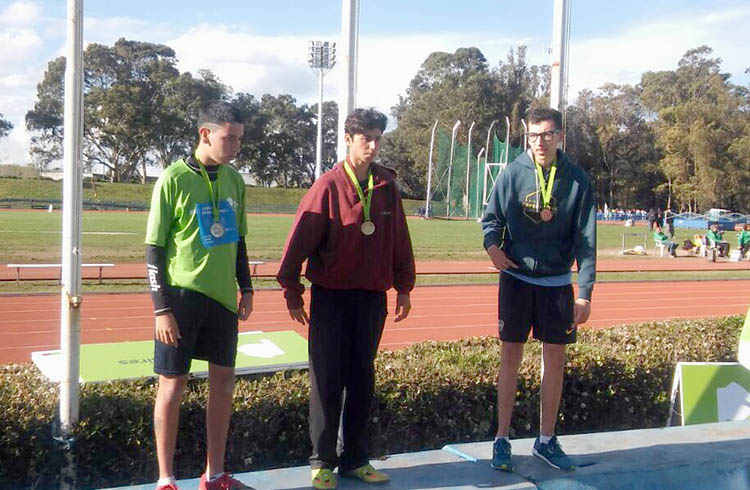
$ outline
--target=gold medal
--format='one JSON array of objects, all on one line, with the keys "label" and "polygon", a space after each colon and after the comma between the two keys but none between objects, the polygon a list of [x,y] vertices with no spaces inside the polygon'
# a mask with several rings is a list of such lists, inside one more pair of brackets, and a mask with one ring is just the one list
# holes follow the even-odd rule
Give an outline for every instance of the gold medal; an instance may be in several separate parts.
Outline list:
[{"label": "gold medal", "polygon": [[215,222],[210,226],[210,231],[211,235],[215,238],[221,238],[225,233],[225,227],[219,222]]},{"label": "gold medal", "polygon": [[543,208],[539,211],[540,217],[542,221],[547,222],[551,221],[554,215],[553,211],[549,208],[544,207],[546,208]]},{"label": "gold medal", "polygon": [[375,231],[375,224],[371,221],[364,221],[361,226],[361,231],[364,235],[368,236],[372,235]]}]

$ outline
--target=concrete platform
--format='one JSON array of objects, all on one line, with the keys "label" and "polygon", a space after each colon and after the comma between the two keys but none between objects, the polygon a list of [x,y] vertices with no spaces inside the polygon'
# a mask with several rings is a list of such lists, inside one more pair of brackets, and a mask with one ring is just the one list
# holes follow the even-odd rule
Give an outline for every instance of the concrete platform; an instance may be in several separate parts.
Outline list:
[{"label": "concrete platform", "polygon": [[[555,469],[531,455],[532,439],[512,440],[515,470],[509,473],[493,470],[489,465],[492,449],[492,442],[449,445],[440,450],[395,455],[371,462],[376,468],[386,470],[393,480],[389,484],[376,486],[345,478],[339,479],[338,488],[356,490],[377,488],[407,490],[427,489],[436,490],[456,490],[489,488],[507,490],[535,489],[552,490],[604,489],[614,490],[668,489],[691,490],[750,490],[750,422],[742,421],[669,428],[575,435],[559,437],[562,446],[579,467],[574,471],[568,472]],[[235,477],[258,490],[298,490],[311,488],[309,466],[237,474]],[[178,481],[182,490],[197,490],[199,481],[195,479]],[[131,487],[121,487],[116,490],[153,490],[154,484]]]}]

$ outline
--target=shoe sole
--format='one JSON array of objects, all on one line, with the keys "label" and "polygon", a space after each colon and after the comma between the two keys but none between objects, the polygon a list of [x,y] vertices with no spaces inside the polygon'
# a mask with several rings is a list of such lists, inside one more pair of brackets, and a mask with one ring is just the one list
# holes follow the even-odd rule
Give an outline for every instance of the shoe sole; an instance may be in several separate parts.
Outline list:
[{"label": "shoe sole", "polygon": [[545,462],[552,467],[556,469],[559,469],[571,471],[575,469],[575,465],[568,468],[563,468],[560,466],[555,464],[548,459],[534,448],[532,448],[532,454]]},{"label": "shoe sole", "polygon": [[511,472],[513,470],[513,466],[508,464],[505,464],[497,466],[491,463],[490,464],[491,468],[498,470],[507,472]]}]

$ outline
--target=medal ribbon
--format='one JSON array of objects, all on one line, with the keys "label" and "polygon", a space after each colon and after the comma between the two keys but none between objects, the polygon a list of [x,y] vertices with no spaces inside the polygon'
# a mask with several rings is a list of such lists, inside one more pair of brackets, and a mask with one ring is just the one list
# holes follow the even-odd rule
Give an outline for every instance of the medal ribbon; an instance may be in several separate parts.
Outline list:
[{"label": "medal ribbon", "polygon": [[[207,185],[211,197],[211,201],[213,210],[213,217],[215,223],[220,221],[219,209],[218,202],[218,195],[215,195],[213,186],[203,163],[195,156],[195,159],[198,164],[200,168],[200,171],[204,181]],[[218,183],[217,185],[217,194],[218,192]]]},{"label": "medal ribbon", "polygon": [[353,170],[349,164],[348,159],[344,161],[344,166],[347,174],[353,183],[362,204],[364,215],[364,221],[370,221],[370,213],[372,197],[374,185],[373,175],[372,172],[368,172],[369,176],[368,185],[368,194],[365,196],[361,186],[355,175]]},{"label": "medal ribbon", "polygon": [[538,177],[539,181],[539,185],[542,196],[542,200],[543,208],[549,208],[551,199],[552,189],[554,184],[554,180],[556,172],[556,164],[553,164],[549,173],[549,179],[545,182],[541,165],[535,162]]}]

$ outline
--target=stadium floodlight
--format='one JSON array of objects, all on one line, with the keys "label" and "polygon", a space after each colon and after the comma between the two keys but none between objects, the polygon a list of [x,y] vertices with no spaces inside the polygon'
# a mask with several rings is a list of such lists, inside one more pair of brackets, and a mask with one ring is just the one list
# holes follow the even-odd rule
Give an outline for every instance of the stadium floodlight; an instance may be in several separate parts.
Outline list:
[{"label": "stadium floodlight", "polygon": [[318,73],[319,81],[319,94],[318,117],[317,131],[316,154],[315,179],[319,178],[321,171],[322,149],[323,87],[323,81],[324,75],[330,71],[336,64],[336,43],[323,42],[319,41],[310,41],[309,50],[309,57],[308,61],[309,65],[314,71]]}]

